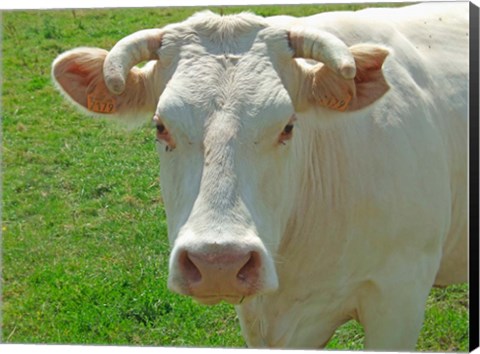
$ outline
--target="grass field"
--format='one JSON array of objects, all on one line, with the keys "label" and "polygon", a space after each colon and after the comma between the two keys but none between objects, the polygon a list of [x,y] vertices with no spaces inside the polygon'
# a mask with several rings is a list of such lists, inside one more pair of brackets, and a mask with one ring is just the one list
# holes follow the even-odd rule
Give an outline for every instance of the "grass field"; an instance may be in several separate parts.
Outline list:
[{"label": "grass field", "polygon": [[[199,9],[193,8],[149,9],[3,12],[3,235],[3,307],[2,341],[10,343],[51,343],[245,347],[233,307],[226,305],[205,307],[167,291],[166,284],[169,247],[166,234],[165,216],[158,186],[158,164],[154,143],[154,129],[148,125],[131,133],[107,122],[83,117],[64,101],[52,86],[50,79],[50,64],[59,53],[78,46],[96,46],[109,49],[118,40],[135,31],[182,20]],[[433,290],[429,299],[425,324],[418,346],[419,351],[466,351],[468,347],[468,289],[465,285]],[[358,349],[362,347],[363,334],[360,326],[350,323],[341,328],[331,342],[329,348]],[[325,10],[325,6],[309,6],[248,8],[261,15],[285,14],[306,15]],[[229,13],[247,9],[224,7],[215,11]],[[341,9],[354,8],[345,4]]]}]

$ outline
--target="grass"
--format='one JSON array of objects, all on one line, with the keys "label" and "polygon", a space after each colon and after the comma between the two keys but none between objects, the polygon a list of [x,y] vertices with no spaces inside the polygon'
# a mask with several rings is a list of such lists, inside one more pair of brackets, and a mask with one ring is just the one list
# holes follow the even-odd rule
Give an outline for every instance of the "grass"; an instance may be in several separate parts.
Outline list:
[{"label": "grass", "polygon": [[[158,185],[158,163],[154,145],[154,131],[149,125],[129,133],[104,121],[85,118],[63,100],[50,83],[50,64],[57,55],[76,46],[94,46],[109,48],[119,39],[139,29],[162,26],[168,23],[180,21],[200,9],[196,8],[159,9],[20,11],[3,13],[3,232],[3,317],[2,330],[4,343],[51,343],[245,347],[233,307],[224,304],[213,307],[200,306],[188,298],[172,294],[166,287],[169,248],[166,233],[165,217]],[[429,299],[425,325],[417,349],[427,351],[468,350],[468,288],[464,285],[445,289],[434,289]],[[323,6],[308,5],[304,6],[224,7],[215,10],[226,14],[249,9],[261,15],[285,14],[306,15],[325,10]],[[362,347],[363,331],[356,323],[350,323],[340,328],[328,348],[358,349]],[[361,5],[339,5],[340,9],[353,9]]]}]

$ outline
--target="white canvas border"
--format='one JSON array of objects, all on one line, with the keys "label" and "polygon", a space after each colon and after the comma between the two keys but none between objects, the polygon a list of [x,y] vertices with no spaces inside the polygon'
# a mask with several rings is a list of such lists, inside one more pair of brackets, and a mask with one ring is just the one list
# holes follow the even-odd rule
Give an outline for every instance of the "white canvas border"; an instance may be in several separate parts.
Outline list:
[{"label": "white canvas border", "polygon": [[[73,8],[77,9],[100,8],[182,7],[187,6],[213,6],[278,5],[325,4],[346,3],[413,2],[414,0],[407,1],[403,0],[326,0],[321,1],[315,0],[311,1],[299,0],[177,0],[86,0],[45,0],[41,2],[29,0],[12,0],[0,3],[0,17],[2,11],[15,10],[60,9]],[[280,353],[284,354],[295,353],[307,353],[311,351],[303,350],[241,349],[209,348],[149,347],[113,346],[54,345],[13,344],[0,344],[0,353],[5,354],[66,354],[78,354],[82,353],[95,354],[147,354],[166,353],[181,354],[185,353],[194,354],[261,354]],[[328,353],[354,354],[360,351],[340,351],[328,350]],[[421,2],[448,2],[453,0],[425,0]],[[480,0],[469,0],[474,4],[480,7]],[[371,352],[363,351],[363,353],[381,354],[389,352]],[[471,353],[480,354],[480,347]]]}]

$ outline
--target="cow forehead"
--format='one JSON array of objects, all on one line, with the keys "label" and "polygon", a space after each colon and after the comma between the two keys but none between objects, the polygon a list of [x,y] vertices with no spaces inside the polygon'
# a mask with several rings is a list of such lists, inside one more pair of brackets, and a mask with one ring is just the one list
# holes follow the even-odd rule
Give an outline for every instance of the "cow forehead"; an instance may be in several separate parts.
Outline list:
[{"label": "cow forehead", "polygon": [[282,123],[293,113],[293,106],[289,96],[271,62],[269,57],[253,51],[242,55],[234,54],[214,54],[202,53],[181,59],[177,64],[175,72],[161,96],[157,109],[157,114],[164,119],[166,124],[188,134],[194,139],[193,135],[205,135],[205,129],[222,126],[226,131],[237,132],[241,127],[252,135]]},{"label": "cow forehead", "polygon": [[250,13],[244,13],[222,16],[208,11],[204,11],[195,14],[183,22],[165,27],[167,29],[162,39],[162,46],[168,47],[172,46],[175,47],[179,45],[191,52],[200,50],[199,45],[208,52],[218,54],[227,53],[244,53],[248,51],[259,32],[268,27],[268,25],[263,18]]},{"label": "cow forehead", "polygon": [[170,71],[171,77],[160,99],[156,113],[168,121],[172,120],[171,125],[177,124],[205,126],[208,120],[224,111],[227,116],[240,118],[246,126],[255,117],[255,126],[261,129],[262,120],[266,122],[281,116],[280,112],[289,112],[291,101],[275,69],[276,57],[291,56],[285,31],[277,28],[269,27],[263,18],[250,13],[222,16],[205,11],[196,14],[182,23],[166,29],[162,42],[160,57],[168,57],[163,61],[171,63]]}]

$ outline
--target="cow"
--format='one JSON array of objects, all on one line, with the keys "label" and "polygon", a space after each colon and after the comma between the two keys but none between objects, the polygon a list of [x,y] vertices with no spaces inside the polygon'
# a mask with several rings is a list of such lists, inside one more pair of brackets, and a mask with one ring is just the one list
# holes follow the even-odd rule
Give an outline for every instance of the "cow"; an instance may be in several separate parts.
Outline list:
[{"label": "cow", "polygon": [[378,8],[349,12],[328,12],[302,18],[284,16],[262,17],[249,13],[222,16],[204,10],[183,21],[160,28],[141,30],[118,41],[111,50],[81,47],[66,51],[54,60],[51,73],[56,86],[68,100],[87,114],[135,124],[153,120],[161,166],[160,179],[171,248],[168,285],[171,290],[209,305],[224,301],[234,305],[248,347],[323,348],[339,326],[356,319],[364,328],[366,350],[414,350],[423,321],[426,301],[432,287],[467,282],[467,183],[468,3],[438,4],[427,3],[397,8]]}]

